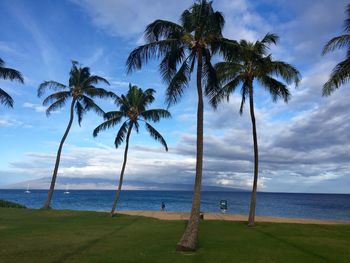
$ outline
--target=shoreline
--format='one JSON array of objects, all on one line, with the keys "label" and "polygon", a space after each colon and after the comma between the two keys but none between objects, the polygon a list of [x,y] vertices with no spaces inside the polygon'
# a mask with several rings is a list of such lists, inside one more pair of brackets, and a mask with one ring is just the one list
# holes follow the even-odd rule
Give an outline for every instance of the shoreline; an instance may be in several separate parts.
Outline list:
[{"label": "shoreline", "polygon": [[[332,220],[309,219],[301,218],[273,217],[267,216],[256,216],[255,219],[256,222],[281,223],[309,224],[335,225],[350,225],[350,221]],[[136,210],[132,211],[117,211],[117,214],[137,216],[141,216],[159,219],[162,220],[176,220],[174,221],[183,220],[188,220],[190,213],[188,212],[167,212],[157,211]],[[211,213],[202,213],[204,216],[204,220],[234,221],[247,221],[248,217],[247,215],[233,214]]]}]

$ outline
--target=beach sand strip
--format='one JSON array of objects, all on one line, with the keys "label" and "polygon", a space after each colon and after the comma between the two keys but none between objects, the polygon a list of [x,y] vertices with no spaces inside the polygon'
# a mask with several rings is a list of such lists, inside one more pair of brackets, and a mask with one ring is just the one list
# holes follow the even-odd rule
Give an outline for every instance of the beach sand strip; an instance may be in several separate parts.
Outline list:
[{"label": "beach sand strip", "polygon": [[[286,223],[309,224],[326,224],[330,225],[337,224],[350,224],[350,221],[323,220],[312,219],[294,218],[275,217],[263,216],[256,216],[256,222]],[[141,216],[155,218],[162,220],[188,220],[190,213],[188,212],[180,212],[146,211],[118,211],[117,213],[121,214],[137,216]],[[203,213],[203,220],[211,220],[234,221],[247,221],[248,216],[244,215],[234,214],[212,213]]]}]

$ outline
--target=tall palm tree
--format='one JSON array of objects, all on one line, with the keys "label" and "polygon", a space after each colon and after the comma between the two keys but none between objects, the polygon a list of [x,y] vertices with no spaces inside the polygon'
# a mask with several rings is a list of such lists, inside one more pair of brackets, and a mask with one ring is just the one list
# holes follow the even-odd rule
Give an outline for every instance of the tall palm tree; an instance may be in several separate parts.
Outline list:
[{"label": "tall palm tree", "polygon": [[346,7],[347,18],[345,22],[344,30],[345,34],[334,38],[329,41],[325,46],[323,50],[323,55],[336,49],[340,49],[345,47],[347,50],[346,58],[335,66],[333,69],[329,79],[323,86],[323,96],[328,96],[332,93],[342,85],[349,81],[350,77],[350,4]]},{"label": "tall palm tree", "polygon": [[201,188],[203,159],[203,86],[204,83],[206,93],[217,87],[216,74],[214,69],[211,63],[211,59],[214,53],[224,50],[225,46],[230,46],[230,42],[222,37],[222,29],[224,25],[224,19],[221,13],[213,10],[212,3],[205,0],[195,2],[188,10],[182,12],[180,24],[169,21],[161,20],[157,20],[147,26],[145,32],[145,38],[146,44],[138,47],[131,52],[127,60],[128,73],[140,68],[152,58],[157,58],[161,60],[159,69],[163,79],[168,85],[166,93],[166,101],[169,106],[178,102],[189,85],[191,75],[196,68],[196,78],[198,99],[197,110],[197,135],[196,174],[195,179],[191,213],[186,229],[180,241],[177,246],[177,251],[196,250],[200,213]]},{"label": "tall palm tree", "polygon": [[97,97],[101,98],[110,97],[111,93],[102,88],[97,88],[95,85],[102,83],[109,85],[109,82],[105,79],[99,76],[91,75],[89,67],[82,67],[78,65],[78,62],[73,61],[71,70],[70,71],[68,85],[65,85],[55,81],[46,81],[41,84],[38,89],[38,97],[42,97],[47,90],[50,90],[55,92],[44,99],[43,105],[48,107],[46,111],[47,117],[54,111],[65,106],[66,102],[70,100],[70,116],[67,128],[66,129],[59,145],[54,169],[48,195],[43,207],[45,209],[50,208],[51,199],[53,194],[59,166],[62,148],[72,125],[75,111],[78,118],[78,122],[80,127],[83,116],[87,111],[92,110],[98,114],[103,116],[104,112],[93,100],[93,98]]},{"label": "tall palm tree", "polygon": [[268,52],[270,44],[277,44],[278,36],[274,34],[267,34],[262,40],[252,43],[242,39],[238,44],[238,46],[226,55],[226,61],[215,64],[218,76],[223,88],[216,93],[212,93],[211,103],[215,109],[222,99],[227,98],[241,85],[242,98],[240,108],[240,114],[242,114],[246,99],[249,98],[250,113],[251,117],[254,151],[254,178],[252,190],[248,226],[254,226],[256,202],[256,197],[258,178],[258,147],[256,123],[254,109],[254,81],[256,81],[271,94],[274,103],[281,97],[287,103],[290,97],[290,93],[287,86],[279,80],[284,80],[288,85],[293,82],[298,85],[300,78],[300,74],[296,68],[291,65],[281,61],[274,61]]},{"label": "tall palm tree", "polygon": [[163,109],[148,109],[148,107],[154,100],[154,95],[155,91],[152,89],[148,89],[144,91],[136,86],[129,85],[129,89],[127,94],[125,95],[118,96],[114,94],[115,103],[119,110],[109,112],[105,114],[105,121],[93,130],[93,136],[96,137],[100,132],[113,127],[119,123],[124,119],[126,119],[121,126],[115,138],[115,147],[118,148],[125,139],[126,144],[124,152],[124,158],[120,175],[118,188],[116,194],[114,202],[112,207],[111,214],[113,216],[119,200],[127,159],[129,145],[129,141],[132,130],[134,128],[138,134],[139,130],[140,122],[144,122],[145,126],[151,137],[160,142],[168,152],[168,148],[166,142],[162,136],[152,125],[148,123],[149,121],[158,122],[162,118],[170,118],[171,116],[167,110]]},{"label": "tall palm tree", "polygon": [[[21,73],[18,71],[14,69],[5,67],[5,63],[0,57],[0,79],[5,79],[14,80],[18,81],[23,84],[24,82],[24,80]],[[0,104],[3,104],[8,107],[13,108],[13,104],[14,102],[11,96],[2,89],[0,87]]]}]

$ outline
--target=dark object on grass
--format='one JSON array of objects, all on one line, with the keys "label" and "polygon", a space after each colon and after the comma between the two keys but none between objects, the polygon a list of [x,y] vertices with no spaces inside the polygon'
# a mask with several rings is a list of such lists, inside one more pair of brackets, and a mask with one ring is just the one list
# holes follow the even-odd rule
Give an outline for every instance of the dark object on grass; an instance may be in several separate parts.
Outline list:
[{"label": "dark object on grass", "polygon": [[0,200],[0,207],[9,208],[26,208],[26,206],[13,202],[2,200]]}]

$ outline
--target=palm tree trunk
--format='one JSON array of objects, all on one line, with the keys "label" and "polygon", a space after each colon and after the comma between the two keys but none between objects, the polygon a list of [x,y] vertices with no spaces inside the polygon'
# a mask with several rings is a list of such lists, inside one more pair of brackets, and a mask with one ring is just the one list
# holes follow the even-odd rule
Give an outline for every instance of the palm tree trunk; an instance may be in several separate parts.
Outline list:
[{"label": "palm tree trunk", "polygon": [[112,208],[111,213],[112,218],[114,215],[114,213],[117,207],[117,204],[119,200],[122,186],[124,173],[126,165],[128,152],[129,144],[129,140],[130,136],[133,126],[133,122],[131,122],[129,126],[129,128],[126,139],[126,144],[124,154],[124,158],[120,176],[119,183],[115,198]]},{"label": "palm tree trunk", "polygon": [[74,108],[76,100],[74,99],[73,99],[71,104],[70,111],[70,117],[68,125],[64,134],[61,140],[58,150],[54,169],[50,186],[48,193],[48,195],[43,207],[43,209],[49,209],[53,194],[57,176],[59,166],[60,162],[62,148],[68,134],[72,125],[73,120],[74,116]]},{"label": "palm tree trunk", "polygon": [[197,145],[196,168],[196,173],[193,196],[191,214],[185,231],[180,241],[177,245],[176,251],[194,251],[196,248],[198,235],[200,216],[201,189],[202,176],[203,156],[203,114],[204,108],[203,103],[202,80],[202,51],[200,48],[198,51],[197,80],[198,105],[197,112]]},{"label": "palm tree trunk", "polygon": [[249,213],[248,226],[253,227],[255,223],[256,198],[257,193],[258,171],[258,145],[257,138],[256,123],[254,110],[253,89],[253,85],[251,80],[250,83],[249,90],[250,112],[252,124],[253,141],[254,147],[254,178],[252,191],[251,196],[250,211]]}]

